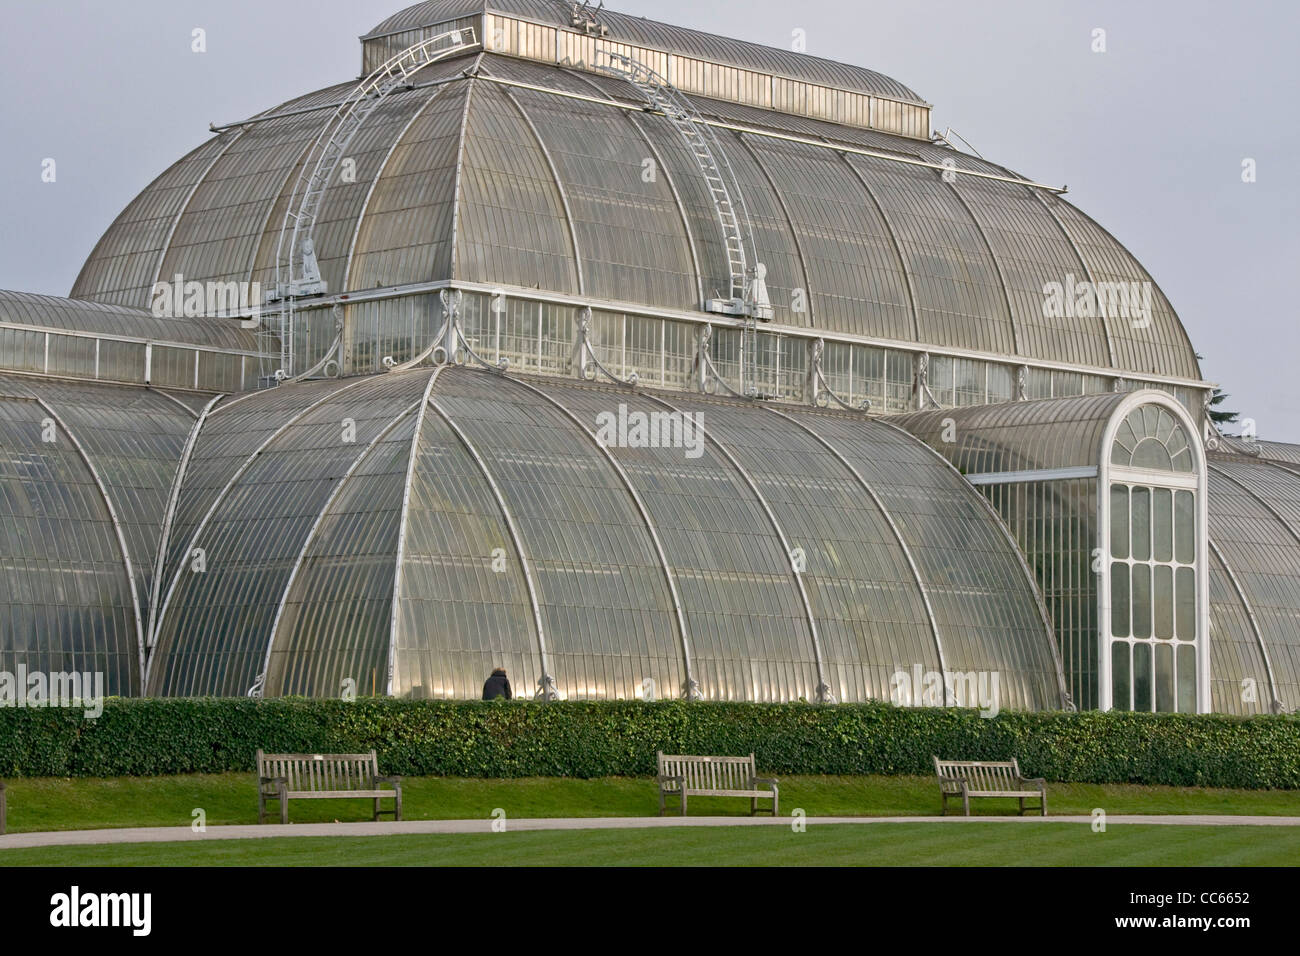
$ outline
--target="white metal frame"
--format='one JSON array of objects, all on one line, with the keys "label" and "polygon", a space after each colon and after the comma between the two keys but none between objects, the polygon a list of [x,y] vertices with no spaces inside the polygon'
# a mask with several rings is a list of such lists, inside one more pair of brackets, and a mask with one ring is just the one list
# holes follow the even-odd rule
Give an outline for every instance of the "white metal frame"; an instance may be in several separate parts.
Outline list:
[{"label": "white metal frame", "polygon": [[[1196,632],[1197,674],[1196,705],[1198,714],[1210,711],[1210,634],[1208,572],[1208,462],[1199,427],[1179,402],[1164,393],[1149,389],[1141,389],[1127,394],[1112,410],[1099,446],[1097,493],[1097,547],[1100,551],[1101,569],[1097,576],[1098,622],[1098,709],[1105,711],[1113,709],[1111,649],[1114,638],[1111,632],[1112,590],[1111,574],[1110,491],[1112,482],[1194,491],[1195,499],[1194,573],[1196,584]],[[1110,457],[1118,429],[1131,411],[1143,405],[1157,405],[1170,412],[1186,434],[1193,457],[1193,475],[1113,466]]]}]

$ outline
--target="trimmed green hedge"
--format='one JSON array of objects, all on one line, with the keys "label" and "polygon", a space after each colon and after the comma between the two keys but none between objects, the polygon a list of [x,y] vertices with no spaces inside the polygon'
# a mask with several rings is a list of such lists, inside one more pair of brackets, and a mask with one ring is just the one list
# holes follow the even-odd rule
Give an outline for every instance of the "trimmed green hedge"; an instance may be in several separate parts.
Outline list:
[{"label": "trimmed green hedge", "polygon": [[655,751],[703,754],[756,754],[760,772],[776,774],[931,774],[931,754],[972,759],[1018,759],[1024,773],[1057,781],[1300,789],[1300,718],[1293,716],[1236,717],[1115,713],[1004,712],[990,720],[971,710],[896,707],[881,703],[842,705],[642,702],[485,702],[373,700],[116,699],[107,701],[101,718],[88,722],[79,710],[0,708],[0,777],[132,776],[252,770],[256,748],[277,752],[363,752],[377,748],[383,773],[480,777],[557,776],[643,776],[655,773]]}]

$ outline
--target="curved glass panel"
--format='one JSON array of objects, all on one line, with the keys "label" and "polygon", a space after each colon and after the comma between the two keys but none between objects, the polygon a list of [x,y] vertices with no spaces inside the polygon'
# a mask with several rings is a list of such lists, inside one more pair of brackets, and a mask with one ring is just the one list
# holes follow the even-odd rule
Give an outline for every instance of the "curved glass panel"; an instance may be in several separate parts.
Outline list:
[{"label": "curved glass panel", "polygon": [[51,422],[45,409],[0,380],[0,443],[7,451],[0,458],[0,608],[0,671],[15,675],[23,667],[28,673],[102,673],[105,695],[134,695],[140,691],[139,649],[131,591],[123,559],[108,509],[89,469],[67,434]]},{"label": "curved glass panel", "polygon": [[1194,468],[1193,452],[1183,427],[1167,409],[1156,405],[1142,405],[1129,413],[1119,427],[1111,452],[1111,464],[1151,470],[1191,473]]}]

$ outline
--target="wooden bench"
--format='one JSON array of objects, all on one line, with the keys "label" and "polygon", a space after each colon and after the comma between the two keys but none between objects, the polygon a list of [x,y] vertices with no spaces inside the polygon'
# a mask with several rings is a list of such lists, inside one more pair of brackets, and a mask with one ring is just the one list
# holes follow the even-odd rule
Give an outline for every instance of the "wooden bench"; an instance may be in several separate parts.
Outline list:
[{"label": "wooden bench", "polygon": [[[669,755],[658,752],[658,775],[660,815],[664,815],[666,796],[677,795],[680,801],[680,815],[687,815],[688,796],[700,796],[749,797],[751,802],[751,816],[757,812],[759,798],[772,800],[771,814],[775,817],[778,812],[779,794],[778,781],[773,778],[757,777],[755,769],[755,759],[752,753],[746,757]],[[765,784],[767,789],[759,789],[758,784]]]},{"label": "wooden bench", "polygon": [[[267,800],[279,800],[281,824],[288,824],[288,799],[321,799],[370,798],[374,800],[373,819],[377,821],[382,813],[393,813],[399,822],[402,818],[401,776],[381,776],[378,771],[376,750],[365,754],[265,754],[259,748],[257,755],[259,824],[264,822]],[[394,799],[394,809],[381,810],[381,799]]]},{"label": "wooden bench", "polygon": [[933,756],[941,793],[942,803],[941,815],[946,815],[946,804],[949,797],[961,796],[965,815],[970,816],[970,798],[1007,797],[1019,799],[1019,816],[1025,812],[1025,798],[1039,797],[1040,815],[1045,816],[1047,799],[1044,778],[1026,778],[1022,776],[1015,758],[1009,761],[945,761]]}]

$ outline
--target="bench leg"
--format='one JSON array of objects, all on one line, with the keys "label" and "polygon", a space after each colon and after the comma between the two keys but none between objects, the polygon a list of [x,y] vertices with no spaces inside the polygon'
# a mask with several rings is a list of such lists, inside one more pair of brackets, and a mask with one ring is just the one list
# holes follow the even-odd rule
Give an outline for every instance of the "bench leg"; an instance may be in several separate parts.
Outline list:
[{"label": "bench leg", "polygon": [[779,805],[779,791],[774,790],[772,800],[772,814],[773,818],[778,817]]},{"label": "bench leg", "polygon": [[287,791],[282,788],[279,793],[280,813],[281,820],[280,821],[283,826],[289,823],[288,815],[287,796]]},{"label": "bench leg", "polygon": [[1040,794],[1040,816],[1046,817],[1047,813],[1047,799],[1045,791]]},{"label": "bench leg", "polygon": [[946,816],[946,809],[947,793],[941,789],[941,816]]},{"label": "bench leg", "polygon": [[680,796],[680,816],[687,816],[687,797],[685,789],[682,789]]},{"label": "bench leg", "polygon": [[1018,816],[1023,816],[1025,809],[1025,798],[1021,797],[1022,798],[1018,798],[1019,806]]},{"label": "bench leg", "polygon": [[373,801],[373,810],[372,821],[377,821],[380,819],[381,809],[381,798],[375,798]]},{"label": "bench leg", "polygon": [[395,820],[400,822],[402,819],[402,795],[400,789],[396,791],[395,802]]},{"label": "bench leg", "polygon": [[963,800],[964,816],[970,816],[970,798],[968,793],[963,792]]},{"label": "bench leg", "polygon": [[258,799],[258,824],[261,825],[264,823],[265,815],[265,794],[259,786]]},{"label": "bench leg", "polygon": [[757,797],[751,799],[751,816],[755,816],[757,812]]}]

